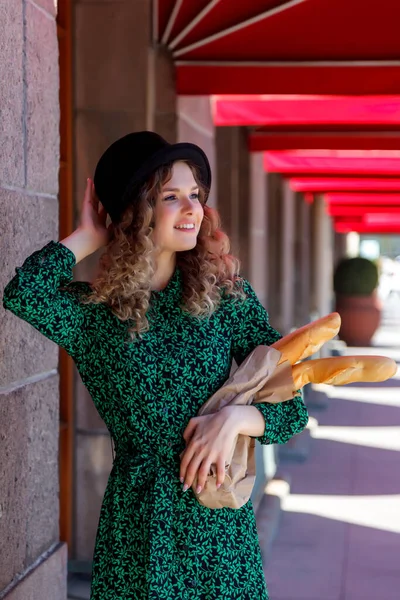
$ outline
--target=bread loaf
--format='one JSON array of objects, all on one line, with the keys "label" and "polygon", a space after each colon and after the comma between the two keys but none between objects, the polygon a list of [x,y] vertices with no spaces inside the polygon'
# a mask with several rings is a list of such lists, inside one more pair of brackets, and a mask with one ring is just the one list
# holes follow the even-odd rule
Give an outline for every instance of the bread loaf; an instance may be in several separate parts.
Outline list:
[{"label": "bread loaf", "polygon": [[295,389],[300,389],[305,385],[311,383],[325,383],[335,385],[343,385],[354,382],[382,382],[394,376],[397,370],[397,365],[395,361],[387,357],[379,356],[342,356],[329,358],[311,360],[293,366],[292,371]]},{"label": "bread loaf", "polygon": [[302,327],[287,335],[273,344],[272,347],[280,351],[282,354],[279,364],[287,360],[290,364],[294,364],[299,361],[315,353],[329,340],[335,337],[339,331],[341,323],[340,315],[334,312]]}]

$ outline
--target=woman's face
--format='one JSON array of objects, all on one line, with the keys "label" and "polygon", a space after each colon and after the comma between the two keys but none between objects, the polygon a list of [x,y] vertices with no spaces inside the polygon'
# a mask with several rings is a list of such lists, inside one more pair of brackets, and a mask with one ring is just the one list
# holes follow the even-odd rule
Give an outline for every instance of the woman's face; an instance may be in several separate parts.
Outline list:
[{"label": "woman's face", "polygon": [[153,233],[153,240],[158,249],[162,252],[175,252],[189,250],[195,247],[197,243],[197,238],[204,215],[203,208],[199,198],[199,189],[190,167],[185,162],[174,162],[171,180],[164,184],[160,195],[157,199],[154,212],[155,216],[155,225]]}]

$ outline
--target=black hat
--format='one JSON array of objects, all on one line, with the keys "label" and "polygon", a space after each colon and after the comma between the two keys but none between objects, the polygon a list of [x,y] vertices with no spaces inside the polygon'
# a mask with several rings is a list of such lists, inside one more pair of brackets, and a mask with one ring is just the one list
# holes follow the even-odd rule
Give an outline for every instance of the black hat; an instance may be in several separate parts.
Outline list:
[{"label": "black hat", "polygon": [[209,191],[211,184],[211,170],[207,157],[201,148],[191,143],[182,143],[170,144],[159,135],[150,131],[142,131],[129,134],[115,141],[103,154],[97,164],[94,177],[94,184],[97,196],[114,223],[119,219],[130,201],[134,200],[134,193],[148,178],[156,169],[165,164],[180,160],[189,160],[198,167],[201,181]]}]

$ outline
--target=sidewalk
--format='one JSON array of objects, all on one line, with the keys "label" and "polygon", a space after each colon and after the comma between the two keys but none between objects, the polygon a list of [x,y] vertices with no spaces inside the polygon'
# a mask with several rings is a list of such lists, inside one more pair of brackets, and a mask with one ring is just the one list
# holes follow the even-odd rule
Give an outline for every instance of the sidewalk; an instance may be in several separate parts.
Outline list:
[{"label": "sidewalk", "polygon": [[[337,388],[329,387],[328,407],[324,410],[310,410],[311,418],[311,446],[308,459],[301,463],[282,461],[279,469],[290,481],[290,493],[282,498],[282,511],[279,529],[271,551],[265,562],[265,572],[271,600],[399,600],[400,596],[400,376],[382,384],[354,385]],[[383,326],[374,338],[374,347],[367,349],[349,348],[348,354],[370,353],[390,356],[400,363],[400,307],[400,298],[392,301],[385,315]]]}]

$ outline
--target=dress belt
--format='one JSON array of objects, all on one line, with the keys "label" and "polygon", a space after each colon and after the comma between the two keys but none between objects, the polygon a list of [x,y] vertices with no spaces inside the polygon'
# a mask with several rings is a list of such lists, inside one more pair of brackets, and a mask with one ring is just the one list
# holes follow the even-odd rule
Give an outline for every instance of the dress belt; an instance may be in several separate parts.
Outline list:
[{"label": "dress belt", "polygon": [[179,479],[180,455],[168,447],[169,452],[163,451],[161,454],[158,450],[143,449],[138,452],[133,453],[123,450],[117,450],[114,461],[113,469],[125,471],[126,475],[130,476],[133,485],[138,486],[154,483],[154,479],[158,479],[161,471],[168,471],[169,477],[173,473]]}]

